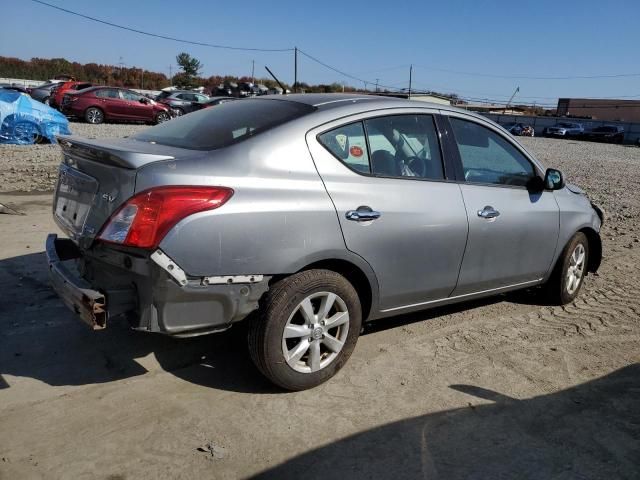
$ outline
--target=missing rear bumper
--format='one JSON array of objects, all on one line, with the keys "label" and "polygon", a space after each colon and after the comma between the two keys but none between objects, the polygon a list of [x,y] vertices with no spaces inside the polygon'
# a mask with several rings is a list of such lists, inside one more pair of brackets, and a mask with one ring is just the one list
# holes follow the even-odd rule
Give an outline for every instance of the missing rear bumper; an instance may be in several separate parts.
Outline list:
[{"label": "missing rear bumper", "polygon": [[81,320],[96,330],[105,328],[108,316],[105,296],[100,292],[91,288],[87,282],[73,273],[66,262],[80,257],[80,252],[74,243],[68,239],[58,239],[56,234],[50,234],[47,239],[46,246],[46,252],[49,270],[49,274],[52,287],[68,308],[78,315]]}]

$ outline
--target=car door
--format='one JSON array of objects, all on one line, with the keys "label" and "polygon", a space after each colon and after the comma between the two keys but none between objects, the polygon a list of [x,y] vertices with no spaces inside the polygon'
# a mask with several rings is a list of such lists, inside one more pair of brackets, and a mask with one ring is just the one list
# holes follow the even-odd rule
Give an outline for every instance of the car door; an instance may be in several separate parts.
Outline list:
[{"label": "car door", "polygon": [[447,179],[434,116],[430,114],[401,113],[378,117],[336,121],[307,133],[307,140],[313,159],[336,209],[347,248],[365,259],[372,267],[378,279],[380,306],[383,313],[397,311],[447,297],[455,287],[467,235],[467,220],[459,185]]},{"label": "car door", "polygon": [[147,99],[141,95],[129,90],[120,90],[121,95],[124,100],[126,105],[124,114],[125,114],[127,118],[134,120],[141,120],[148,121],[153,119],[153,107]]},{"label": "car door", "polygon": [[541,280],[549,270],[556,249],[559,230],[559,208],[552,191],[533,192],[528,189],[534,176],[544,176],[542,170],[534,164],[521,148],[496,128],[471,117],[450,115],[449,119],[455,142],[453,155],[457,157],[462,193],[469,221],[469,234],[458,282],[454,296],[537,282]]},{"label": "car door", "polygon": [[106,118],[122,118],[126,112],[126,108],[125,101],[120,96],[119,90],[112,88],[105,88],[96,90],[95,97],[99,99],[99,107],[104,111]]}]

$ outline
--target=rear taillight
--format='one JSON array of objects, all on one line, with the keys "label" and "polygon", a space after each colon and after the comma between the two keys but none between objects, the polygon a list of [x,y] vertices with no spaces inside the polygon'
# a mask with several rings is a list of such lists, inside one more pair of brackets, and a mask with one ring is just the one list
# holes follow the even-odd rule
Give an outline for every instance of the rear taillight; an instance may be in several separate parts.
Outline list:
[{"label": "rear taillight", "polygon": [[137,194],[122,205],[109,219],[103,227],[97,238],[103,241],[129,246],[150,249],[155,249],[170,229],[185,217],[200,212],[216,209],[225,203],[233,194],[233,190],[225,187],[187,186],[167,186],[149,189]]}]

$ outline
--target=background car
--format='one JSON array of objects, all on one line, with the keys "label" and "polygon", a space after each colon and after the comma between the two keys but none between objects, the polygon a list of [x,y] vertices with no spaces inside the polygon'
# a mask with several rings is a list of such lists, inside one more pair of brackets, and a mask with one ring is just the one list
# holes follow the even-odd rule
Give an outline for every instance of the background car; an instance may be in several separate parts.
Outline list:
[{"label": "background car", "polygon": [[503,126],[508,132],[515,136],[526,136],[533,137],[535,133],[532,126],[521,123],[510,123]]},{"label": "background car", "polygon": [[91,87],[86,89],[74,92],[69,92],[64,95],[61,110],[66,115],[84,119],[87,123],[99,124],[105,121],[135,121],[149,123],[161,123],[171,119],[169,108],[131,90],[113,87]]},{"label": "background car", "polygon": [[579,123],[565,122],[561,122],[556,125],[551,127],[546,127],[543,131],[543,136],[548,137],[559,137],[566,138],[582,136],[585,132],[583,125]]},{"label": "background car", "polygon": [[210,100],[209,96],[191,91],[177,90],[172,91],[162,91],[156,98],[157,101],[165,105],[173,110],[176,116],[180,116],[201,109],[204,102]]},{"label": "background car", "polygon": [[46,105],[50,105],[52,96],[53,95],[52,90],[58,86],[60,82],[48,82],[31,89],[30,92],[31,97],[38,101],[42,102]]},{"label": "background car", "polygon": [[[567,304],[576,298],[587,274],[600,266],[602,213],[579,188],[566,184],[560,171],[545,168],[501,128],[484,117],[443,105],[361,95],[307,94],[245,99],[202,110],[143,131],[129,138],[113,140],[65,137],[61,144],[64,153],[54,203],[54,219],[71,240],[49,235],[46,248],[53,287],[78,316],[94,328],[105,328],[107,320],[121,314],[134,329],[180,336],[199,335],[223,330],[240,321],[247,321],[249,352],[259,370],[276,384],[290,390],[308,389],[329,379],[345,364],[356,344],[363,322],[519,289],[540,287],[548,303]],[[65,261],[79,261],[82,267],[75,273],[65,267]]]},{"label": "background car", "polygon": [[604,126],[597,127],[592,130],[584,134],[584,138],[588,140],[594,141],[598,141],[610,143],[623,143],[624,139],[624,130],[622,126],[607,125]]},{"label": "background car", "polygon": [[60,109],[65,92],[74,91],[82,90],[89,87],[94,86],[88,82],[69,81],[67,82],[62,82],[58,84],[51,90],[52,94],[50,98],[50,106]]},{"label": "background car", "polygon": [[236,97],[214,97],[205,102],[201,103],[201,108],[208,108],[216,106],[230,101],[233,101],[240,100]]}]

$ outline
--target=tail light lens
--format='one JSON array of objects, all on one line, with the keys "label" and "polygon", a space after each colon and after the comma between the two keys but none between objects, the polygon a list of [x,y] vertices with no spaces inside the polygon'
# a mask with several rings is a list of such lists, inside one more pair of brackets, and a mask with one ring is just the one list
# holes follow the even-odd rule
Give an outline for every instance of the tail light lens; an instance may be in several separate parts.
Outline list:
[{"label": "tail light lens", "polygon": [[140,248],[155,249],[170,229],[180,221],[190,215],[200,212],[216,209],[225,203],[233,194],[233,190],[225,187],[216,187],[169,186],[148,189],[132,197],[116,211],[112,215],[103,227],[98,237],[102,241]]}]

